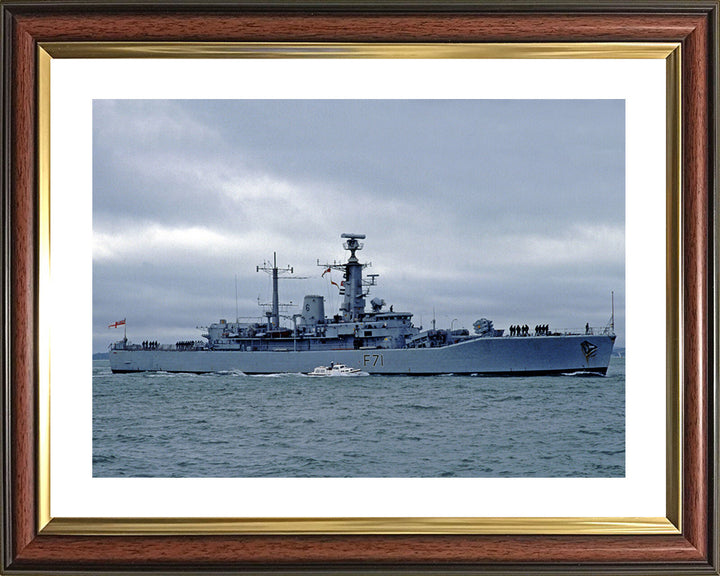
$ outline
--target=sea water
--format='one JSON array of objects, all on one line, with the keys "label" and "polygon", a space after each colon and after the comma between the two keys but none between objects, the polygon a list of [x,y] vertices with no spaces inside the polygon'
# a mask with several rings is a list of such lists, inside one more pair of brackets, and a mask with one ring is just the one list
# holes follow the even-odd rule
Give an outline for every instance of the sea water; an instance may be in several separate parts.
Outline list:
[{"label": "sea water", "polygon": [[255,376],[231,373],[198,375],[161,373],[112,374],[107,361],[93,361],[93,476],[98,477],[585,477],[623,477],[625,473],[625,358],[613,358],[606,377],[579,374],[541,377],[403,376],[372,376],[319,378],[298,374]]}]

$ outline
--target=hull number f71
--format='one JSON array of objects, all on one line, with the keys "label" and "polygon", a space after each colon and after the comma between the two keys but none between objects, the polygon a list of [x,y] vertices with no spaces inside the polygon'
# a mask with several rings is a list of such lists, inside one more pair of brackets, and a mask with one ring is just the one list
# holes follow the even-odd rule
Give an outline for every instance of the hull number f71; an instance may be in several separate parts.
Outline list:
[{"label": "hull number f71", "polygon": [[384,359],[382,354],[363,354],[363,366],[367,367],[368,366],[376,367],[377,366],[384,366]]}]

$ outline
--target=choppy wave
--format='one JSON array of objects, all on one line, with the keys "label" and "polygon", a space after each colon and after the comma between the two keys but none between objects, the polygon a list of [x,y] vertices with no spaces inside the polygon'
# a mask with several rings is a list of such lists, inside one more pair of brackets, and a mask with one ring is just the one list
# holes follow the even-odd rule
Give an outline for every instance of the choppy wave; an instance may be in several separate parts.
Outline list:
[{"label": "choppy wave", "polygon": [[497,402],[509,402],[507,401],[514,402],[521,401],[524,397],[520,395],[509,395],[511,396],[506,396],[498,399]]}]

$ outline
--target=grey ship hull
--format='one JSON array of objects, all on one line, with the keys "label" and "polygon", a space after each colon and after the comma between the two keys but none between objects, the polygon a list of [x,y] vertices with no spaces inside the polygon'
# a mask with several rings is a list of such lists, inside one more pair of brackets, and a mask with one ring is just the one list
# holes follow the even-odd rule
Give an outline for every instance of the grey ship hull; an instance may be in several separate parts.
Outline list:
[{"label": "grey ship hull", "polygon": [[[328,365],[333,362],[359,368],[371,374],[397,374],[420,375],[446,374],[511,375],[556,374],[578,372],[606,373],[614,342],[614,335],[564,335],[556,336],[500,337],[477,338],[438,348],[425,348],[295,351],[227,351],[205,350],[188,351],[172,350],[132,350],[114,349],[110,351],[110,367],[115,373],[153,371],[198,373],[239,371],[247,374],[306,373],[321,365]],[[593,349],[592,355],[586,354],[587,349]]]}]

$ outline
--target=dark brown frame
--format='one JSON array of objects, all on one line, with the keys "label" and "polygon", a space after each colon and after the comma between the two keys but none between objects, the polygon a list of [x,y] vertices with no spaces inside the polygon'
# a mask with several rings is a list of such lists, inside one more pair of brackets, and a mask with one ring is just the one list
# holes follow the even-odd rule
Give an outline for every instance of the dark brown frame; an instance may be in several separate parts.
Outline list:
[{"label": "dark brown frame", "polygon": [[[162,1],[114,0],[9,0],[1,2],[2,32],[2,253],[2,451],[2,571],[8,574],[76,572],[291,572],[562,573],[652,573],[719,574],[717,432],[717,174],[718,0],[631,2],[541,0],[537,2],[322,2]],[[417,535],[71,536],[39,534],[37,528],[37,278],[38,245],[37,152],[37,51],[39,42],[134,41],[492,42],[564,42],[587,41],[681,42],[682,46],[682,226],[683,386],[683,518],[681,534],[590,536]]]}]

